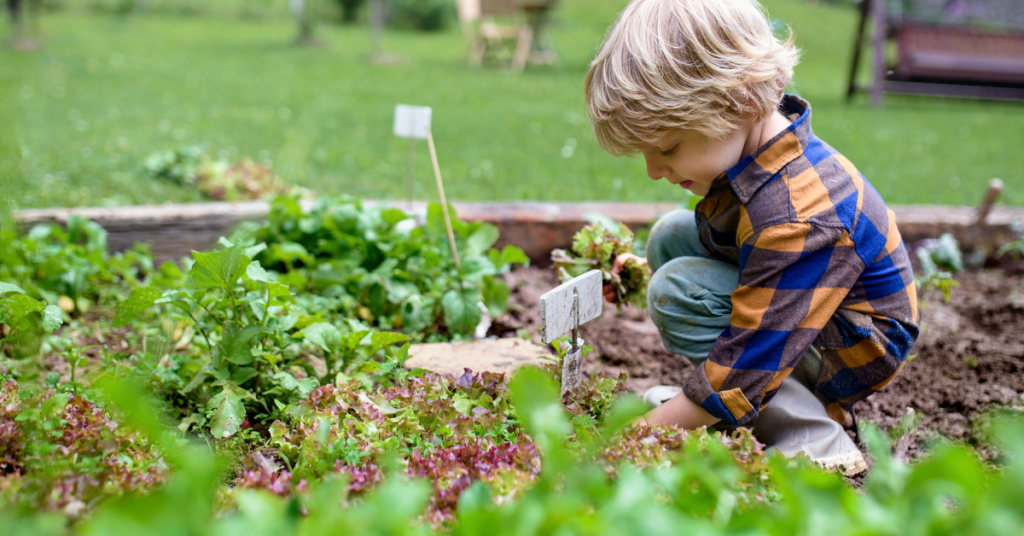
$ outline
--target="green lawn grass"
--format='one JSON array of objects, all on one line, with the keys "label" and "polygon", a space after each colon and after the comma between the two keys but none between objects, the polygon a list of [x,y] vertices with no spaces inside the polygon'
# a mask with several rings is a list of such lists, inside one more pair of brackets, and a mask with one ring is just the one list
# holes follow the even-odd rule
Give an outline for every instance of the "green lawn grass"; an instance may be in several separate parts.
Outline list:
[{"label": "green lawn grass", "polygon": [[[154,151],[201,143],[234,159],[249,156],[270,162],[283,179],[320,192],[378,198],[404,197],[408,142],[391,136],[392,109],[397,102],[433,106],[435,138],[450,200],[581,200],[682,201],[685,191],[647,180],[642,159],[614,158],[599,150],[585,117],[581,84],[589,60],[625,0],[563,0],[553,35],[562,61],[559,67],[531,69],[521,75],[465,65],[465,44],[457,27],[439,34],[387,31],[384,48],[405,60],[398,66],[375,66],[364,60],[370,39],[366,27],[322,26],[320,49],[290,46],[295,29],[287,19],[153,16],[127,18],[76,12],[47,13],[41,21],[41,48],[33,53],[0,49],[0,144],[15,145],[0,152],[13,160],[4,165],[3,195],[23,207],[99,205],[198,201],[196,192],[147,178],[140,168],[146,156]],[[792,25],[804,54],[793,88],[813,103],[815,132],[849,157],[890,203],[976,204],[992,176],[1006,180],[1005,202],[1024,206],[1024,104],[888,96],[885,106],[874,110],[862,96],[849,105],[844,100],[845,79],[856,15],[852,9],[810,4],[801,0],[767,0],[770,14]],[[418,145],[417,198],[436,198],[425,142]]]}]

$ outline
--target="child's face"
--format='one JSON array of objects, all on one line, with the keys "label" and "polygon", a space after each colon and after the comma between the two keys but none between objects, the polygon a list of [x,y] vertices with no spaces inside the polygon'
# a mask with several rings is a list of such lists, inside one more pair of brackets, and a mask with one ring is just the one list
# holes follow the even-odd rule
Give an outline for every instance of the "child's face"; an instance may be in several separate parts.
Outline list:
[{"label": "child's face", "polygon": [[742,158],[751,133],[745,128],[741,128],[723,139],[712,139],[693,130],[677,130],[669,132],[657,145],[640,149],[646,161],[648,176],[653,180],[664,178],[673,184],[677,184],[701,196],[706,195],[714,179],[738,163]]}]

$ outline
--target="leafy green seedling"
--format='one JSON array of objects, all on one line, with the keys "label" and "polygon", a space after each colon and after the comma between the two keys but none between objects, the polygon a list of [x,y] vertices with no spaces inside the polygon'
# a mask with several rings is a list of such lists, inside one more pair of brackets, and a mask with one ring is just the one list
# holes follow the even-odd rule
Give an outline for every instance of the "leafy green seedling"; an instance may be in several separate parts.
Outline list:
[{"label": "leafy green seedling", "polygon": [[8,339],[12,338],[12,333],[16,332],[20,335],[39,326],[48,333],[56,331],[63,323],[63,312],[56,306],[47,304],[26,295],[24,290],[20,286],[0,281],[0,323],[7,326],[7,332],[0,341],[0,354],[5,350]]},{"label": "leafy green seedling", "polygon": [[940,290],[945,304],[950,302],[952,289],[960,286],[953,278],[953,274],[940,268],[946,268],[956,273],[963,272],[963,261],[958,242],[948,233],[937,239],[928,240],[925,245],[916,249],[915,254],[918,260],[919,271],[915,278],[916,285],[921,292],[936,289]]}]

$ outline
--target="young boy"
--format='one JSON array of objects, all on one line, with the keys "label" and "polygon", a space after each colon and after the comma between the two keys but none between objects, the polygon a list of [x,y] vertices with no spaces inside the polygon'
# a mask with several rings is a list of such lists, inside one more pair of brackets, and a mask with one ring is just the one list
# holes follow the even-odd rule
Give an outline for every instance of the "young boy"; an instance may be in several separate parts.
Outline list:
[{"label": "young boy", "polygon": [[849,407],[886,385],[899,372],[918,335],[915,286],[909,260],[891,212],[875,190],[844,157],[813,134],[808,102],[783,93],[799,56],[791,40],[781,43],[755,0],[633,0],[612,28],[585,78],[586,100],[598,142],[614,155],[643,154],[651,180],[664,179],[704,197],[694,211],[675,211],[660,219],[650,234],[646,258],[653,273],[648,293],[649,311],[667,349],[691,360],[697,366],[682,388],[654,388],[646,398],[659,405],[643,418],[650,424],[674,424],[687,429],[718,424],[751,426],[760,440],[789,456],[802,452],[822,464],[854,475],[866,469],[863,457],[843,429]]}]

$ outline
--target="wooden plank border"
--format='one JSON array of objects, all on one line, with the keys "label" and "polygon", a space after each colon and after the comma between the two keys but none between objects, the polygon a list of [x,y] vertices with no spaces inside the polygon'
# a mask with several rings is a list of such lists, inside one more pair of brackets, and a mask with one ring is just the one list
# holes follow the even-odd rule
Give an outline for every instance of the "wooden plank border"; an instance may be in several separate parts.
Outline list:
[{"label": "wooden plank border", "polygon": [[[210,247],[242,221],[262,219],[270,207],[265,201],[232,203],[221,202],[103,208],[35,209],[17,211],[15,218],[21,227],[50,222],[64,223],[71,214],[89,218],[104,227],[109,232],[108,243],[111,251],[123,251],[137,242],[149,242],[158,261],[176,259]],[[598,203],[497,202],[493,203],[454,203],[459,217],[471,221],[485,221],[497,225],[501,231],[500,245],[511,244],[522,247],[535,263],[547,266],[550,250],[569,246],[574,233],[587,223],[586,215],[593,213],[604,214],[635,229],[648,225],[677,206],[669,203]],[[1024,208],[995,207],[988,216],[986,226],[976,226],[977,210],[972,208],[945,206],[893,206],[900,231],[908,244],[948,232],[954,234],[967,251],[982,247],[996,247],[1013,238],[1012,221],[1024,221]],[[401,201],[366,201],[371,205],[383,204],[403,209],[421,217],[425,212],[425,203],[414,203],[412,207]]]}]

